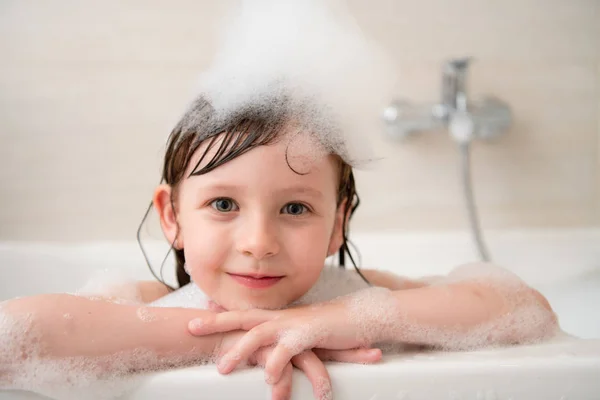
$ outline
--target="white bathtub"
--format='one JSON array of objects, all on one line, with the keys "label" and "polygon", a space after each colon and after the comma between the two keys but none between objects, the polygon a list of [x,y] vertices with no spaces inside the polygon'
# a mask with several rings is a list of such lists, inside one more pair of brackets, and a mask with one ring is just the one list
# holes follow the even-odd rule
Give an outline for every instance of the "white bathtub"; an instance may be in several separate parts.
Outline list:
[{"label": "white bathtub", "polygon": [[[331,364],[328,368],[333,380],[335,398],[375,400],[390,399],[471,399],[475,400],[526,399],[600,399],[600,248],[600,230],[538,232],[503,232],[487,233],[488,244],[495,261],[512,270],[546,295],[555,310],[565,331],[582,339],[566,338],[539,345],[461,353],[429,353],[407,354],[386,357],[382,363],[370,366]],[[77,245],[59,245],[32,243],[0,243],[0,301],[8,298],[47,292],[73,291],[85,283],[94,270],[111,268],[123,271],[140,279],[151,279],[135,243],[104,243]],[[403,275],[414,277],[445,273],[455,265],[475,259],[469,236],[463,233],[429,234],[356,234],[355,241],[362,253],[362,265],[390,270]],[[220,376],[213,366],[202,366],[151,375],[128,399],[268,399],[269,392],[260,369],[241,370],[230,376]],[[295,372],[294,399],[312,399],[311,388],[304,376]],[[0,399],[37,399],[41,397],[25,392],[0,392]],[[163,247],[151,245],[156,261],[160,256]]]}]

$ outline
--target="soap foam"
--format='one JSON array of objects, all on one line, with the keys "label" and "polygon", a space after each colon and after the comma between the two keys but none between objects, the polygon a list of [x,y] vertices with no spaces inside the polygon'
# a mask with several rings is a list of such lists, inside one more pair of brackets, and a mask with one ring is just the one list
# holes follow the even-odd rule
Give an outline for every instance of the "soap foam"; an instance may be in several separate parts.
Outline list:
[{"label": "soap foam", "polygon": [[[136,349],[103,357],[74,357],[54,359],[32,358],[13,366],[13,379],[8,385],[0,389],[27,390],[58,400],[76,400],[83,399],[105,400],[118,398],[132,391],[142,383],[144,378],[144,374],[175,367],[184,367],[212,361],[213,360],[196,360],[192,361],[182,356],[159,356],[147,349]],[[161,368],[153,367],[161,364]]]},{"label": "soap foam", "polygon": [[[0,307],[0,390],[27,390],[56,399],[67,400],[84,398],[103,399],[115,398],[129,388],[133,382],[129,379],[124,380],[120,370],[115,370],[107,375],[102,369],[102,365],[111,365],[111,368],[119,368],[120,363],[108,364],[106,360],[100,360],[80,358],[67,358],[51,360],[43,358],[43,350],[40,345],[41,333],[34,325],[35,316],[31,314],[16,316],[10,315],[4,307]],[[117,356],[110,361],[119,361]]]},{"label": "soap foam", "polygon": [[[358,340],[365,345],[370,345],[392,337],[402,338],[408,342],[425,343],[432,347],[444,350],[471,350],[479,348],[510,344],[534,343],[549,339],[560,332],[554,314],[539,304],[530,290],[518,277],[506,270],[491,264],[477,263],[458,267],[444,280],[436,279],[436,285],[464,282],[478,282],[501,296],[507,310],[514,310],[477,326],[466,327],[458,325],[441,327],[428,326],[416,321],[409,316],[399,314],[391,291],[381,288],[370,288],[348,296],[344,300],[348,305],[350,317],[359,328]],[[386,343],[380,343],[384,348]]]},{"label": "soap foam", "polygon": [[290,114],[290,121],[317,135],[326,150],[340,155],[348,162],[355,165],[369,161],[372,157],[366,137],[377,132],[378,117],[391,98],[396,79],[391,62],[380,48],[366,37],[341,1],[327,0],[248,0],[222,23],[223,36],[213,64],[200,77],[198,93],[209,101],[214,108],[217,120],[224,120],[242,110],[259,109]]},{"label": "soap foam", "polygon": [[149,308],[145,307],[141,307],[136,310],[136,316],[141,320],[145,322],[150,322],[155,321],[157,320],[157,316],[153,313],[151,312]]},{"label": "soap foam", "polygon": [[110,269],[107,268],[94,271],[84,286],[77,290],[74,294],[96,300],[109,300],[117,303],[126,304],[138,304],[142,303],[141,296],[135,279],[130,276],[126,273],[117,269]]},{"label": "soap foam", "polygon": [[315,304],[339,298],[369,287],[367,283],[353,270],[342,268],[335,266],[325,266],[322,270],[319,278],[315,284],[300,298],[291,304],[291,307],[298,306]]},{"label": "soap foam", "polygon": [[10,301],[0,305],[0,390],[26,390],[58,400],[69,400],[90,399],[105,400],[118,398],[134,389],[142,383],[144,377],[143,373],[214,362],[214,356],[199,357],[194,349],[183,355],[159,355],[149,349],[139,348],[99,357],[70,357],[50,358],[42,345],[43,331],[35,323],[35,314],[15,315],[10,313]]},{"label": "soap foam", "polygon": [[323,377],[318,377],[315,387],[315,391],[317,394],[319,400],[333,400],[333,393],[330,381]]},{"label": "soap foam", "polygon": [[314,135],[297,128],[295,129],[292,128],[287,130],[285,138],[287,142],[287,149],[286,156],[288,164],[294,171],[301,174],[310,172],[312,166],[328,155],[333,149],[328,150]]},{"label": "soap foam", "polygon": [[381,335],[395,331],[396,326],[399,322],[392,292],[388,289],[380,287],[372,287],[347,296],[343,301],[347,302],[350,317],[358,328],[357,339],[362,346],[368,346],[378,341]]},{"label": "soap foam", "polygon": [[[434,277],[426,280],[433,285],[446,285],[464,282],[477,282],[483,287],[487,286],[501,297],[505,309],[517,311],[503,314],[494,319],[475,326],[467,327],[458,325],[441,327],[435,327],[420,323],[409,316],[398,313],[395,297],[389,289],[378,287],[364,288],[364,283],[359,282],[357,274],[343,269],[325,267],[319,280],[307,294],[292,305],[305,305],[332,300],[345,302],[348,306],[349,317],[358,328],[357,340],[363,346],[376,346],[386,353],[399,352],[406,348],[407,344],[385,341],[392,337],[402,338],[410,343],[421,344],[425,343],[431,347],[446,350],[468,350],[514,343],[533,343],[549,339],[555,336],[559,331],[554,314],[539,304],[530,290],[518,277],[507,270],[492,264],[475,263],[456,267],[447,277]],[[310,347],[317,337],[325,335],[324,327],[309,323],[283,332],[279,338],[279,342],[295,352]],[[315,308],[321,307],[316,303]]]},{"label": "soap foam", "polygon": [[33,329],[34,314],[24,314],[17,318],[9,314],[5,309],[10,302],[0,303],[0,365],[4,369],[10,370],[10,364],[13,362],[22,362],[38,355],[39,351],[38,345],[40,340],[39,332]]},{"label": "soap foam", "polygon": [[282,332],[279,336],[278,343],[284,346],[295,354],[298,354],[304,350],[319,346],[318,338],[321,337],[327,336],[328,332],[323,326],[316,330],[314,324],[304,324]]}]

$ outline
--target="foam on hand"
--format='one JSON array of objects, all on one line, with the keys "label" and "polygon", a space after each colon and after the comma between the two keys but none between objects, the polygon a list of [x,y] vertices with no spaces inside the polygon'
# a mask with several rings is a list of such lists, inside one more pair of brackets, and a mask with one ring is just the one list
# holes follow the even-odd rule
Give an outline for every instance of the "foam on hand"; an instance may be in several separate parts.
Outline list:
[{"label": "foam on hand", "polygon": [[372,159],[366,136],[378,133],[376,124],[381,111],[391,98],[396,79],[392,64],[376,44],[368,40],[340,0],[248,0],[221,24],[223,35],[218,52],[211,67],[201,75],[198,90],[213,106],[218,118],[225,118],[242,110],[262,108],[272,111],[278,107],[286,107],[293,123],[316,135],[328,151],[337,153],[354,166]]},{"label": "foam on hand", "polygon": [[[457,324],[446,326],[431,325],[424,323],[413,316],[404,314],[398,311],[397,299],[392,291],[381,287],[367,288],[357,275],[338,268],[324,268],[321,278],[309,292],[293,305],[306,305],[330,300],[345,302],[348,312],[348,317],[357,330],[357,340],[363,346],[375,346],[387,353],[403,351],[410,344],[426,344],[431,347],[444,350],[473,350],[486,347],[516,343],[533,343],[549,339],[560,333],[553,313],[542,306],[531,291],[518,277],[507,270],[492,264],[482,263],[474,263],[457,267],[448,276],[426,279],[430,285],[445,285],[464,282],[477,282],[498,294],[506,310],[512,310],[475,326],[464,326]],[[279,336],[278,342],[295,352],[308,347],[319,337],[327,336],[327,329],[316,322],[288,329]],[[352,276],[356,279],[343,279]],[[316,303],[315,308],[321,307]]]}]

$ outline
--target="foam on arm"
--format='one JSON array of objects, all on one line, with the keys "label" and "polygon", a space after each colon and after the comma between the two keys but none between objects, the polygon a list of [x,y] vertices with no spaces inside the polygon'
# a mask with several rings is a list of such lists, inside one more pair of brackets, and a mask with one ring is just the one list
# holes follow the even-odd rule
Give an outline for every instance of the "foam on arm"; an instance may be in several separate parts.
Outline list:
[{"label": "foam on arm", "polygon": [[[11,300],[0,304],[0,389],[27,389],[55,398],[63,399],[74,398],[90,390],[101,381],[114,383],[136,372],[159,370],[211,361],[212,356],[220,344],[221,334],[195,338],[188,333],[187,325],[190,320],[207,311],[195,309],[161,308],[119,303],[64,294],[53,294]],[[110,397],[116,395],[113,385],[99,385],[98,390]]]},{"label": "foam on arm", "polygon": [[426,345],[449,350],[460,350],[519,343],[531,343],[553,337],[559,330],[556,317],[545,298],[508,271],[490,264],[477,263],[458,267],[447,278],[434,284],[410,289],[394,291],[378,287],[364,290],[347,298],[351,317],[360,326],[365,342],[399,342]]}]

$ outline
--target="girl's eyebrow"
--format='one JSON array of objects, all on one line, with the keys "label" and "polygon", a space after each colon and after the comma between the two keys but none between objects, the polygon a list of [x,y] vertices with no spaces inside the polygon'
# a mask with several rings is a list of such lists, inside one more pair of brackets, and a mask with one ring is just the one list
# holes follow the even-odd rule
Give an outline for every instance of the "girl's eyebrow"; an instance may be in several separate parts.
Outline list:
[{"label": "girl's eyebrow", "polygon": [[234,185],[216,183],[214,184],[209,184],[205,186],[202,186],[201,191],[208,191],[206,190],[215,191],[242,191],[246,188],[244,186]]},{"label": "girl's eyebrow", "polygon": [[[276,190],[272,193],[276,194],[287,195],[292,195],[301,194],[316,198],[322,198],[324,193],[314,188],[307,186],[290,186],[292,187],[287,187]],[[242,192],[247,190],[247,187],[243,185],[213,184],[210,184],[202,188],[201,191],[213,191],[236,192]]]},{"label": "girl's eyebrow", "polygon": [[294,187],[285,188],[278,191],[279,192],[283,194],[287,194],[291,195],[296,194],[302,194],[317,198],[322,198],[323,196],[322,192],[318,190],[311,187],[305,186],[292,186]]}]

